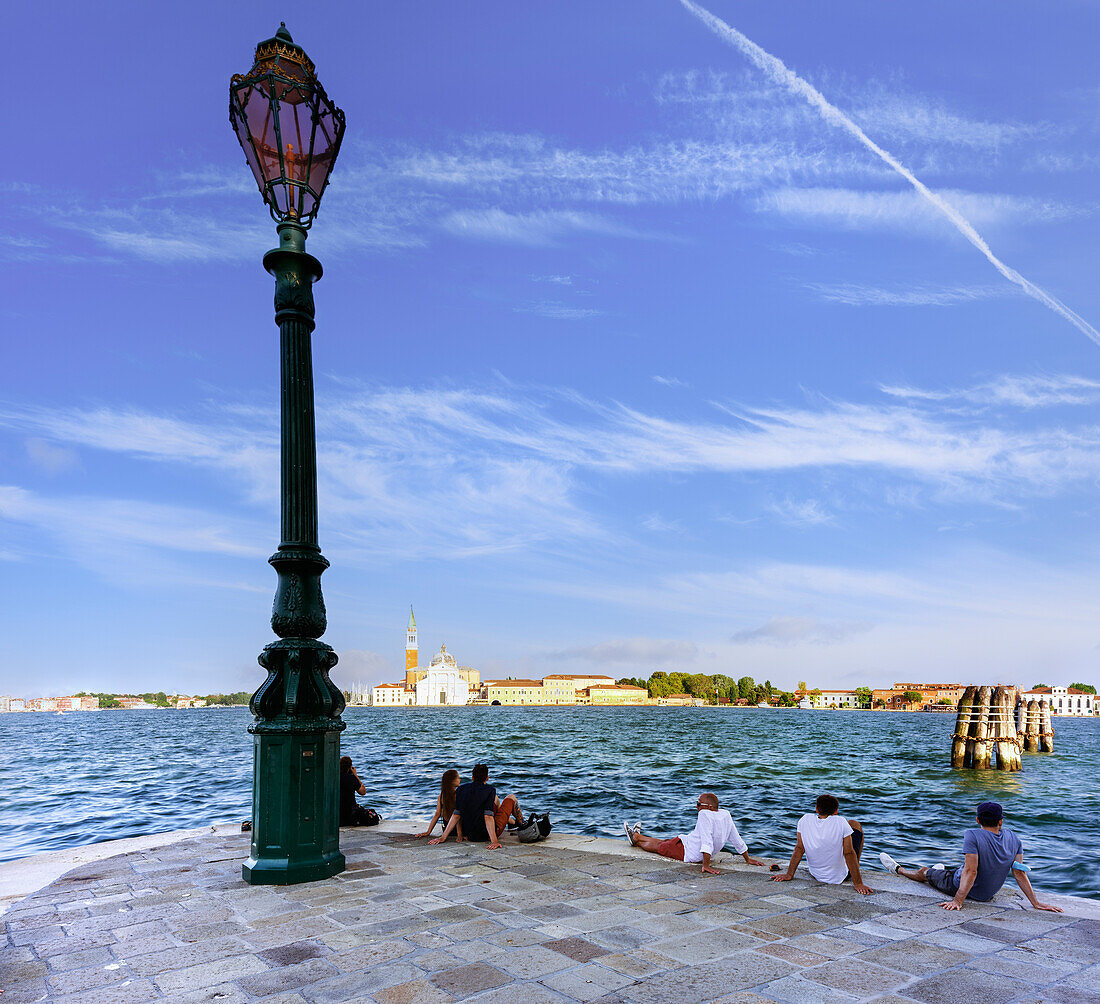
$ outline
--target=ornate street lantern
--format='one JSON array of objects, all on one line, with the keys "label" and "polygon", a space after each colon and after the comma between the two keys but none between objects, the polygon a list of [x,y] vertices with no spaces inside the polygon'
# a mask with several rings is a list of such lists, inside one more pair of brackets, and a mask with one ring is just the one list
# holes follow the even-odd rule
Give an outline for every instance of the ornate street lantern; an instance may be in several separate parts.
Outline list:
[{"label": "ornate street lantern", "polygon": [[345,859],[339,848],[339,765],[344,697],[328,677],[338,655],[320,639],[328,624],[319,579],[329,564],[320,550],[317,531],[317,482],[311,334],[315,326],[312,284],[323,275],[319,261],[305,251],[306,238],[336,158],[344,130],[344,115],[329,99],[315,76],[314,65],[282,25],[274,37],[258,44],[254,64],[247,76],[233,76],[230,87],[230,120],[273,218],[278,222],[279,247],[264,254],[264,268],[275,277],[275,318],[280,330],[281,372],[281,543],[269,561],[279,576],[270,624],[279,639],[266,646],[258,659],[268,675],[251,699],[254,768],[251,854],[241,871],[250,884],[288,884],[324,878],[345,870]]},{"label": "ornate street lantern", "polygon": [[330,100],[316,77],[315,66],[301,47],[295,45],[283,22],[275,36],[258,44],[252,69],[245,75],[233,75],[230,88],[230,119],[272,217],[278,222],[292,221],[307,229],[312,222],[336,158],[345,128],[344,113]]}]

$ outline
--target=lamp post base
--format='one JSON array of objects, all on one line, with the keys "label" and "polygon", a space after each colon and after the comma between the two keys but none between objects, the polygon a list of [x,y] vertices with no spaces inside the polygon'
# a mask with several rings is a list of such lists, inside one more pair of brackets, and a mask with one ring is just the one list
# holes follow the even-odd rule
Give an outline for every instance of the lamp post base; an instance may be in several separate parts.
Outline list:
[{"label": "lamp post base", "polygon": [[345,870],[345,858],[339,849],[338,808],[340,733],[329,720],[324,727],[311,727],[306,722],[286,720],[253,723],[254,747],[253,826],[250,858],[242,865],[242,879],[249,884],[288,885],[330,877]]}]

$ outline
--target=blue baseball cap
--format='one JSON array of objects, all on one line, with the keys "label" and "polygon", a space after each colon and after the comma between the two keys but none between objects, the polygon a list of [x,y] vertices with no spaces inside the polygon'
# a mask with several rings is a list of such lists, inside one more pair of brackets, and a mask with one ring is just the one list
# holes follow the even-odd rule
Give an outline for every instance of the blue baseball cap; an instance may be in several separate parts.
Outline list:
[{"label": "blue baseball cap", "polygon": [[978,804],[976,813],[978,821],[985,826],[994,826],[1003,819],[1003,812],[1002,807],[999,803],[991,801],[986,801]]}]

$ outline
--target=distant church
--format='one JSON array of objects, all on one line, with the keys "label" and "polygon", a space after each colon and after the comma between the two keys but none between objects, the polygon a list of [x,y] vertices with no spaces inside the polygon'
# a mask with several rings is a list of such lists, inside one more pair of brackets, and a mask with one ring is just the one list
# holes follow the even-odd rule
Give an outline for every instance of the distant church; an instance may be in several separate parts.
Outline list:
[{"label": "distant church", "polygon": [[454,656],[448,652],[445,643],[426,668],[419,666],[418,636],[414,613],[410,605],[410,615],[406,633],[406,664],[404,684],[382,684],[372,689],[372,704],[379,706],[465,706],[472,697],[480,693],[480,673],[470,667],[458,665]]}]

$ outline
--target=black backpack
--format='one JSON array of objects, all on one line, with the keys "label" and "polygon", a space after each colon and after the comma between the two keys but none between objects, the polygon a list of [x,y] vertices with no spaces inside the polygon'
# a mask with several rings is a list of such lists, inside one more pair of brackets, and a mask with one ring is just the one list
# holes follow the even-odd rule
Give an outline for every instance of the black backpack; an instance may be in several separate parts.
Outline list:
[{"label": "black backpack", "polygon": [[547,812],[540,815],[532,814],[527,817],[523,826],[517,828],[516,833],[519,841],[524,843],[535,842],[546,839],[553,828]]}]

